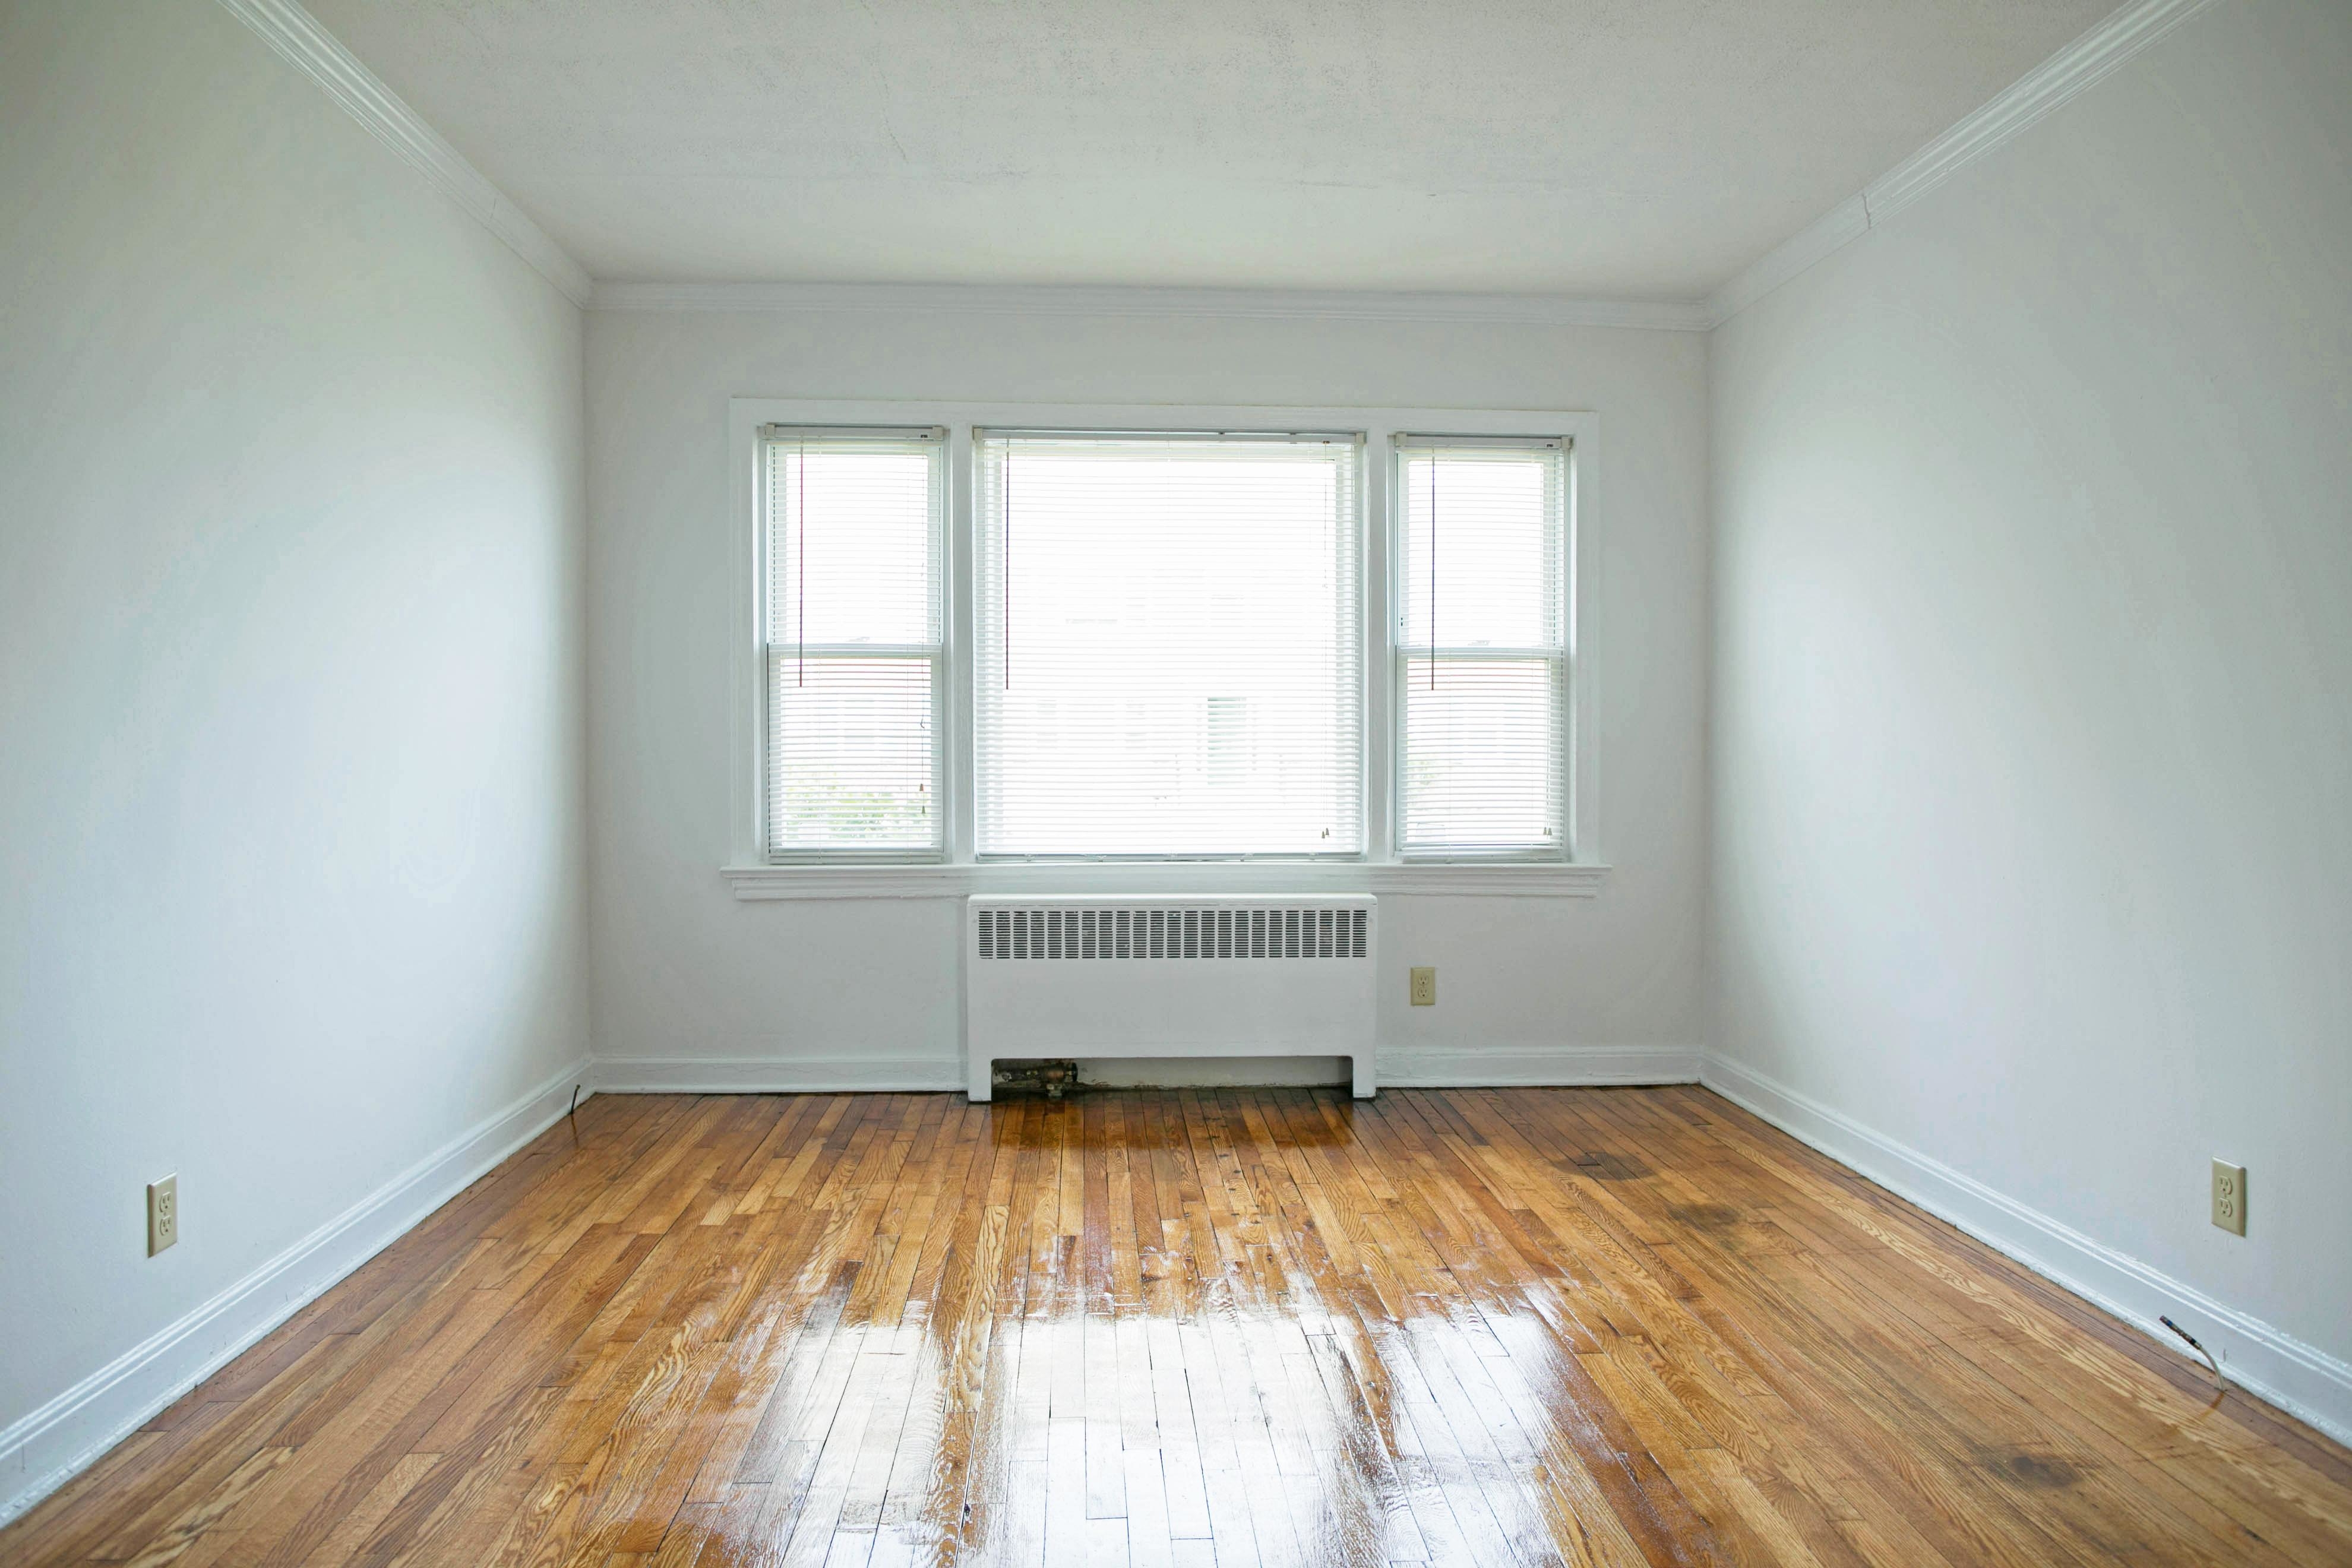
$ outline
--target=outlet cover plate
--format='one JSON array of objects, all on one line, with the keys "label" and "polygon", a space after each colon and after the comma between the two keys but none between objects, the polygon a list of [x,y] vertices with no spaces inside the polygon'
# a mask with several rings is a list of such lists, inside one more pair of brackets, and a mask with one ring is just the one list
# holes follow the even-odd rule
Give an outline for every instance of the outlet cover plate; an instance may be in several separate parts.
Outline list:
[{"label": "outlet cover plate", "polygon": [[148,1255],[152,1257],[174,1245],[178,1239],[179,1225],[176,1177],[174,1173],[147,1186],[147,1226]]},{"label": "outlet cover plate", "polygon": [[179,1240],[179,1174],[175,1172],[157,1183],[148,1183],[148,1258]]},{"label": "outlet cover plate", "polygon": [[1410,1003],[1416,1006],[1434,1005],[1436,1002],[1436,971],[1434,967],[1414,967],[1410,970]]},{"label": "outlet cover plate", "polygon": [[2216,1159],[2211,1162],[2211,1223],[2216,1226],[2242,1237],[2247,1233],[2247,1190],[2245,1167]]}]

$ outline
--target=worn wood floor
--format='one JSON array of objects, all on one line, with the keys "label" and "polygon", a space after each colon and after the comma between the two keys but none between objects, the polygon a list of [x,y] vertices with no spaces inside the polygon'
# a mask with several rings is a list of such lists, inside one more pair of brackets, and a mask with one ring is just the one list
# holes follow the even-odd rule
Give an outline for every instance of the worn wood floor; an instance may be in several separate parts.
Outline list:
[{"label": "worn wood floor", "polygon": [[1139,1091],[975,1107],[952,1095],[596,1098],[0,1535],[0,1563],[336,1564],[1115,1563],[1157,1568],[1294,1564],[1859,1563],[2352,1563],[2352,1458],[1968,1240],[1698,1089],[1395,1092],[1364,1104],[1317,1091]]}]

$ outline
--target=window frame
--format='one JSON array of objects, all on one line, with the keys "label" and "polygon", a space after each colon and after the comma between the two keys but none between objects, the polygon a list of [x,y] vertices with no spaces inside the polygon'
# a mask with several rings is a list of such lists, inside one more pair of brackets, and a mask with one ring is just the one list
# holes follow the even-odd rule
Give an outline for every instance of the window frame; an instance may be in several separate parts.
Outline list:
[{"label": "window frame", "polygon": [[[835,400],[736,397],[728,402],[730,479],[725,528],[730,559],[730,831],[722,872],[738,899],[945,897],[974,893],[1339,891],[1592,897],[1605,881],[1598,809],[1597,672],[1591,635],[1598,583],[1594,498],[1601,420],[1592,412],[1468,408]],[[1216,432],[1361,432],[1357,552],[1364,850],[1355,856],[1169,860],[1131,858],[976,858],[973,787],[975,430],[986,427],[1154,434]],[[942,611],[936,762],[944,849],[915,859],[851,847],[772,858],[766,850],[765,520],[760,482],[761,431],[770,425],[835,429],[946,429],[943,517],[940,520]],[[1566,572],[1568,844],[1557,858],[1401,856],[1401,737],[1397,679],[1403,599],[1392,578],[1402,550],[1402,518],[1391,505],[1398,436],[1562,439],[1568,447]]]},{"label": "window frame", "polygon": [[[755,723],[759,773],[759,858],[771,866],[940,864],[948,859],[950,804],[945,792],[950,771],[945,736],[954,672],[945,643],[950,590],[946,549],[950,528],[949,428],[940,426],[813,425],[798,422],[768,422],[755,431],[753,492],[755,635],[759,643]],[[923,441],[937,443],[929,531],[934,616],[940,638],[930,645],[803,644],[796,648],[817,661],[864,657],[929,662],[931,669],[931,792],[938,829],[934,847],[851,845],[775,848],[769,814],[768,758],[772,738],[774,674],[780,646],[768,640],[773,616],[772,519],[769,516],[770,486],[765,482],[768,450],[781,430],[818,442]]]},{"label": "window frame", "polygon": [[[1579,467],[1577,444],[1573,437],[1451,429],[1435,431],[1418,429],[1394,431],[1384,445],[1391,495],[1399,488],[1412,450],[1434,447],[1488,447],[1499,450],[1531,449],[1542,444],[1556,445],[1561,452],[1563,503],[1560,579],[1549,586],[1558,599],[1563,637],[1559,649],[1415,644],[1407,640],[1410,588],[1395,580],[1407,553],[1408,507],[1390,506],[1386,558],[1391,568],[1389,638],[1391,725],[1388,795],[1391,830],[1391,852],[1399,864],[1470,866],[1562,865],[1579,862],[1578,843],[1587,840],[1578,816],[1579,779],[1578,584],[1583,576],[1579,553]],[[1566,749],[1564,844],[1549,850],[1539,846],[1408,847],[1405,816],[1405,716],[1410,663],[1416,655],[1441,659],[1556,659],[1562,667],[1559,692],[1560,744]]]},{"label": "window frame", "polygon": [[[1362,434],[1351,429],[1134,429],[1129,427],[1047,430],[981,426],[973,427],[973,508],[965,523],[974,572],[972,666],[961,684],[972,690],[972,749],[965,779],[973,796],[971,862],[982,866],[1154,866],[1174,864],[1263,865],[1364,865],[1373,858],[1368,812],[1375,778],[1366,765],[1364,699],[1370,686],[1360,666],[1370,643],[1365,594],[1369,549],[1363,493],[1368,457]],[[1357,734],[1356,793],[1362,842],[1356,849],[1313,852],[1153,853],[1095,854],[1079,851],[1024,854],[984,849],[980,846],[979,684],[985,667],[984,650],[979,647],[978,630],[984,618],[978,599],[978,583],[987,548],[980,509],[981,445],[986,437],[1066,437],[1087,441],[1162,440],[1171,437],[1213,443],[1222,440],[1264,441],[1272,444],[1303,441],[1339,447],[1343,461],[1353,468],[1354,533],[1341,542],[1355,568],[1356,590],[1352,604],[1358,669],[1355,721]]]}]

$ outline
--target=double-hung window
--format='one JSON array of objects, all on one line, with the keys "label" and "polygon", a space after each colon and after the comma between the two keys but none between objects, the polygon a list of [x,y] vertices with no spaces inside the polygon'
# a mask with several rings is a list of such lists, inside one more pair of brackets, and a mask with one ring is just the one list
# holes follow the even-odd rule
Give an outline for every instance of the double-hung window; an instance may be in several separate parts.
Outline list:
[{"label": "double-hung window", "polygon": [[[1591,416],[1358,410],[1096,409],[978,405],[790,405],[739,401],[736,449],[758,524],[740,554],[757,587],[756,625],[737,669],[756,692],[739,720],[736,861],[837,868],[764,876],[748,897],[833,888],[1089,888],[1113,875],[1071,868],[1074,862],[1294,862],[1307,868],[1234,871],[1245,885],[1352,886],[1357,863],[1372,888],[1446,891],[1591,889],[1592,782],[1577,731],[1591,698],[1577,643],[1579,491],[1590,456]],[[1172,868],[1146,876],[1171,886],[1210,886],[1227,873]],[[890,862],[943,864],[937,874],[853,868]]]},{"label": "double-hung window", "polygon": [[943,848],[941,717],[946,687],[942,644],[942,545],[945,507],[944,430],[836,430],[772,427],[761,434],[766,837],[771,858],[932,858]]},{"label": "double-hung window", "polygon": [[1397,589],[1402,607],[1392,660],[1398,719],[1398,847],[1404,857],[1559,858],[1566,854],[1569,828],[1569,511],[1566,444],[1560,440],[1400,437],[1395,440],[1394,498],[1401,521]]},{"label": "double-hung window", "polygon": [[1356,856],[1363,851],[1358,476],[1361,441],[1353,435],[1082,434],[984,429],[979,432],[974,737],[977,854],[988,858],[1106,857],[1147,858]]}]

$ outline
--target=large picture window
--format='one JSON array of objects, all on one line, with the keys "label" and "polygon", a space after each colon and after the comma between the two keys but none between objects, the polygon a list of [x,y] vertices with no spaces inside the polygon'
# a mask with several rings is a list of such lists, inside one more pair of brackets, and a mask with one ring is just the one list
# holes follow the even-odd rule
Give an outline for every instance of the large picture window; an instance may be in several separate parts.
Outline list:
[{"label": "large picture window", "polygon": [[1356,436],[1134,436],[982,431],[978,439],[975,725],[976,851],[986,857],[1357,856],[1362,849],[1358,473],[1361,441]]}]

